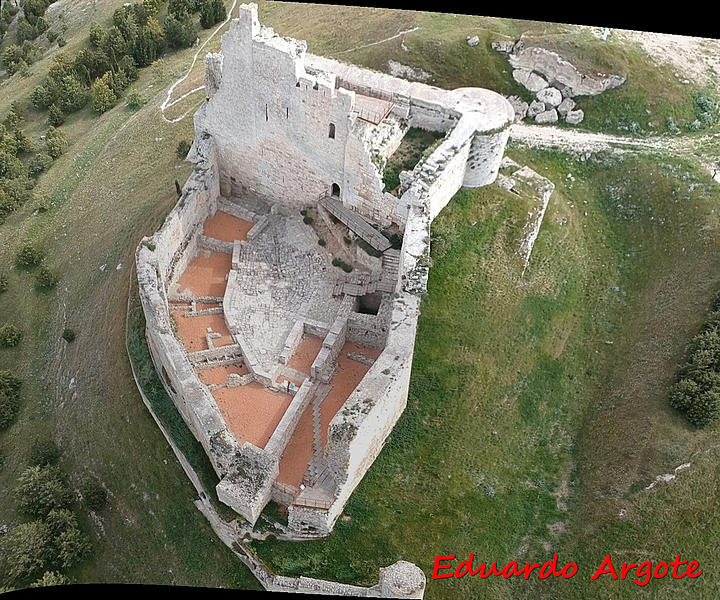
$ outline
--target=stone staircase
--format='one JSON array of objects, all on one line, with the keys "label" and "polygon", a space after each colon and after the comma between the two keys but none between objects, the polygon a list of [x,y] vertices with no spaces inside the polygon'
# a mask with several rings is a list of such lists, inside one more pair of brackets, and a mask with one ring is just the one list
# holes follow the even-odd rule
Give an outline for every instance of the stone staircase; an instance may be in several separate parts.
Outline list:
[{"label": "stone staircase", "polygon": [[380,291],[391,292],[394,291],[397,283],[400,266],[400,250],[390,248],[384,252],[382,258],[382,277],[376,288]]},{"label": "stone staircase", "polygon": [[317,481],[319,476],[325,468],[325,462],[323,454],[323,450],[321,424],[321,406],[323,401],[329,392],[331,387],[327,384],[319,384],[315,395],[313,399],[312,411],[313,419],[313,456],[309,463],[303,482],[307,486],[313,486]]}]

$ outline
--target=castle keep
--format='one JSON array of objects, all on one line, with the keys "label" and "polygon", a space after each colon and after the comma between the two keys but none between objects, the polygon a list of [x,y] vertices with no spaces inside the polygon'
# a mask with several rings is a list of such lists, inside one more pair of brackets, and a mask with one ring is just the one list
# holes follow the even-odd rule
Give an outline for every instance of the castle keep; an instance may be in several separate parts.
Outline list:
[{"label": "castle keep", "polygon": [[[480,88],[445,90],[307,54],[305,42],[284,38],[258,23],[256,5],[242,5],[222,39],[222,52],[205,57],[205,101],[194,117],[195,140],[188,158],[195,166],[179,200],[158,232],[141,242],[136,257],[140,294],[147,325],[147,339],[156,368],[181,415],[208,455],[220,479],[217,497],[253,524],[270,499],[288,508],[288,529],[303,537],[328,535],[348,499],[373,462],[406,406],[420,300],[427,286],[430,223],[461,187],[480,187],[495,181],[514,114],[504,97]],[[438,143],[410,170],[402,171],[398,188],[385,191],[382,171],[411,128],[438,132]]]}]

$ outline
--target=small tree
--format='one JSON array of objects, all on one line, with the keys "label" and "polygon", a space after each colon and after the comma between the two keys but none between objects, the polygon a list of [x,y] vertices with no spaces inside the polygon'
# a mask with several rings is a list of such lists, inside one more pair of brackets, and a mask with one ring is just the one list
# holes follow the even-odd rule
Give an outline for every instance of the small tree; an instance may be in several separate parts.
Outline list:
[{"label": "small tree", "polygon": [[54,465],[47,465],[43,466],[30,466],[21,474],[16,491],[19,511],[28,516],[43,518],[54,509],[66,508],[70,506],[72,499],[71,491],[60,470]]},{"label": "small tree", "polygon": [[47,154],[49,155],[54,159],[58,158],[66,151],[68,144],[67,139],[64,133],[60,130],[52,126],[46,132],[45,146]]},{"label": "small tree", "polygon": [[47,152],[38,152],[31,160],[29,166],[29,172],[34,177],[38,177],[43,172],[47,171],[52,165],[53,159]]},{"label": "small tree", "polygon": [[18,525],[7,536],[3,541],[3,561],[8,583],[19,584],[32,580],[40,576],[45,570],[48,563],[52,557],[52,551],[49,544],[50,535],[48,526],[41,521],[36,520]]},{"label": "small tree", "polygon": [[57,463],[61,455],[61,451],[54,440],[45,438],[37,438],[34,442],[29,451],[28,458],[30,465],[37,466],[53,465]]},{"label": "small tree", "polygon": [[8,394],[0,390],[0,431],[3,431],[9,427],[14,421],[17,415],[19,408],[19,400],[17,396]]},{"label": "small tree", "polygon": [[226,10],[222,0],[209,0],[202,3],[200,14],[200,24],[205,29],[209,28],[225,19],[226,15]]},{"label": "small tree", "polygon": [[7,273],[0,273],[0,293],[7,291],[9,283],[9,281]]},{"label": "small tree", "polygon": [[91,92],[93,110],[100,114],[104,113],[115,105],[117,98],[109,84],[109,74],[107,71],[101,78],[97,78],[93,84]]},{"label": "small tree", "polygon": [[0,326],[0,346],[5,347],[13,347],[18,345],[22,338],[22,332],[15,326],[11,324],[5,323]]},{"label": "small tree", "polygon": [[75,340],[76,336],[76,335],[73,329],[69,328],[65,328],[62,333],[62,337],[66,342],[71,343]]},{"label": "small tree", "polygon": [[133,109],[137,109],[141,107],[145,104],[145,99],[143,95],[135,88],[131,88],[127,95],[127,106]]},{"label": "small tree", "polygon": [[191,143],[186,140],[181,140],[178,144],[176,151],[177,156],[182,159],[185,159],[191,147]]},{"label": "small tree", "polygon": [[89,475],[83,481],[80,489],[84,503],[89,510],[95,511],[99,511],[106,505],[107,499],[107,492],[98,479]]},{"label": "small tree", "polygon": [[46,291],[54,288],[58,280],[58,276],[46,266],[42,265],[37,272],[35,278],[35,288],[41,291]]},{"label": "small tree", "polygon": [[16,252],[15,259],[16,267],[22,269],[28,269],[36,266],[40,263],[44,256],[44,252],[29,241],[21,245]]},{"label": "small tree", "polygon": [[90,548],[88,540],[84,534],[79,530],[75,516],[69,509],[54,509],[49,512],[45,521],[52,537],[52,554],[51,561],[54,566],[65,568],[69,568],[78,562],[88,554]]},{"label": "small tree", "polygon": [[48,123],[54,127],[58,127],[63,124],[65,120],[65,116],[61,109],[57,105],[53,103],[49,108]]},{"label": "small tree", "polygon": [[56,571],[46,571],[41,578],[31,584],[30,587],[33,588],[55,586],[65,585],[69,583],[68,578]]},{"label": "small tree", "polygon": [[164,27],[165,40],[170,48],[186,48],[191,46],[197,38],[197,33],[192,20],[189,14],[183,12],[179,14],[169,14],[165,20]]}]

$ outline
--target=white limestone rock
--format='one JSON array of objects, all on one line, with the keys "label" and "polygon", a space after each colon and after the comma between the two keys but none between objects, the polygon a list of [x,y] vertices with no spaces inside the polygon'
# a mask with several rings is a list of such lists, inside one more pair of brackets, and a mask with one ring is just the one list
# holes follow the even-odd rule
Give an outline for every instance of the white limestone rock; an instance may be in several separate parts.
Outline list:
[{"label": "white limestone rock", "polygon": [[557,111],[561,116],[565,116],[567,113],[575,108],[576,104],[571,98],[564,98],[562,102],[557,106]]},{"label": "white limestone rock", "polygon": [[554,123],[558,121],[558,114],[555,108],[553,108],[540,113],[535,116],[535,121],[540,124],[550,123]]},{"label": "white limestone rock", "polygon": [[538,100],[543,102],[551,107],[556,107],[560,105],[563,100],[561,92],[557,89],[553,87],[549,87],[541,90],[536,95]]},{"label": "white limestone rock", "polygon": [[547,109],[544,102],[538,100],[534,100],[529,106],[527,113],[527,117],[531,118],[535,118],[539,114],[546,111]]},{"label": "white limestone rock", "polygon": [[565,117],[566,122],[573,125],[579,124],[584,118],[584,112],[580,109],[576,110],[572,110],[567,113]]},{"label": "white limestone rock", "polygon": [[515,45],[515,41],[508,40],[506,41],[495,41],[491,43],[491,47],[495,50],[499,52],[506,53],[511,53]]},{"label": "white limestone rock", "polygon": [[553,82],[556,87],[566,86],[572,90],[571,95],[596,95],[625,83],[626,77],[618,75],[612,75],[590,72],[581,72],[572,64],[553,51],[537,47],[522,47],[518,41],[508,59],[513,69],[528,72],[534,72],[540,74],[549,81]]},{"label": "white limestone rock", "polygon": [[529,106],[527,102],[523,101],[520,97],[516,96],[509,96],[508,100],[512,106],[515,113],[515,123],[523,119],[527,116]]},{"label": "white limestone rock", "polygon": [[535,93],[549,86],[547,81],[540,76],[530,70],[520,68],[522,69],[515,69],[512,74],[513,78],[531,92]]},{"label": "white limestone rock", "polygon": [[477,36],[472,36],[467,39],[467,42],[469,46],[474,47],[478,45],[479,43],[479,37]]}]

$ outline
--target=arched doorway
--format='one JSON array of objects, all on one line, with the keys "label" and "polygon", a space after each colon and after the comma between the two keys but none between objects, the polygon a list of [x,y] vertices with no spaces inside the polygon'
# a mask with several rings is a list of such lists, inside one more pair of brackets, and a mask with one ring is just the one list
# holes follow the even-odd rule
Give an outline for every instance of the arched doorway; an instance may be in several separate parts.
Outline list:
[{"label": "arched doorway", "polygon": [[331,194],[336,197],[340,198],[340,187],[337,183],[333,183],[331,189]]}]

